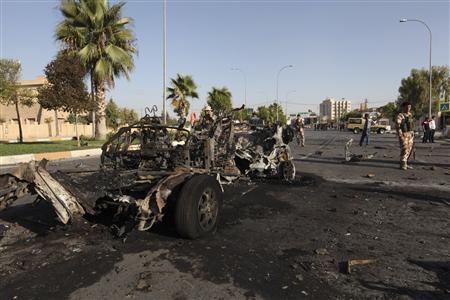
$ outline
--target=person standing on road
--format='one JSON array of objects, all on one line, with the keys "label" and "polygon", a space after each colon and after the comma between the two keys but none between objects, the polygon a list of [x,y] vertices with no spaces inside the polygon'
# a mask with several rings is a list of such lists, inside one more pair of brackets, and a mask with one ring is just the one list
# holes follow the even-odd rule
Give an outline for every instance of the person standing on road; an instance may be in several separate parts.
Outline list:
[{"label": "person standing on road", "polygon": [[436,128],[435,117],[436,116],[432,116],[432,118],[429,122],[429,130],[430,128],[429,137],[429,141],[430,143],[434,143],[434,136]]},{"label": "person standing on road", "polygon": [[397,115],[396,120],[396,130],[399,138],[400,146],[400,168],[403,170],[412,169],[407,163],[413,148],[414,138],[414,120],[411,111],[412,105],[406,101],[401,104],[401,112]]},{"label": "person standing on road", "polygon": [[261,126],[261,120],[258,116],[256,112],[254,112],[253,111],[252,116],[249,121],[249,126],[250,124],[251,129],[255,129],[259,126]]},{"label": "person standing on road", "polygon": [[299,113],[295,121],[295,126],[297,130],[297,141],[300,146],[303,147],[305,146],[304,124],[304,122],[303,117],[302,119]]},{"label": "person standing on road", "polygon": [[368,146],[370,142],[370,141],[371,121],[369,117],[369,114],[366,113],[364,117],[365,121],[364,128],[363,128],[361,137],[360,142],[360,146],[361,148],[365,139],[366,141],[366,146]]},{"label": "person standing on road", "polygon": [[207,130],[209,131],[212,127],[215,120],[212,109],[208,104],[204,110],[204,114],[197,125],[197,130]]},{"label": "person standing on road", "polygon": [[181,128],[185,128],[187,120],[186,115],[184,110],[184,108],[181,112],[180,116],[177,122],[177,124],[178,128],[183,129]]},{"label": "person standing on road", "polygon": [[430,132],[429,119],[427,116],[422,123],[423,134],[422,143],[427,143],[429,139]]}]

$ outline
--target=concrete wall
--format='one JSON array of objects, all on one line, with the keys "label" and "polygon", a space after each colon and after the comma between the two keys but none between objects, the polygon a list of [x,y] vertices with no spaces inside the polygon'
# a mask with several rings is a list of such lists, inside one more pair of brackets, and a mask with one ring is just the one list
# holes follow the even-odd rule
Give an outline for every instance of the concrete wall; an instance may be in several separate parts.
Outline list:
[{"label": "concrete wall", "polygon": [[[23,136],[25,141],[30,140],[42,139],[47,138],[55,138],[72,137],[76,136],[74,124],[66,123],[60,124],[59,129],[59,134],[60,135],[56,136],[55,123],[53,122],[49,124],[22,124]],[[18,140],[19,136],[19,128],[18,124],[13,123],[0,123],[0,140],[6,141],[13,140]],[[78,124],[78,132],[80,135],[91,136],[92,134],[92,125]]]}]

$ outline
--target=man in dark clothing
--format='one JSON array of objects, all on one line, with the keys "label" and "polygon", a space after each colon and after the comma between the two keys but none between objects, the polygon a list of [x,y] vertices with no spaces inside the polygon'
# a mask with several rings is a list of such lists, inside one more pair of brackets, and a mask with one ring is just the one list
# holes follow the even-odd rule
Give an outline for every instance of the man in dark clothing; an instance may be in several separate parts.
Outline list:
[{"label": "man in dark clothing", "polygon": [[258,116],[256,112],[254,112],[253,111],[252,116],[249,121],[249,124],[252,129],[257,129],[255,128],[262,125],[261,119]]},{"label": "man in dark clothing", "polygon": [[422,143],[427,143],[429,139],[430,133],[429,119],[427,116],[422,123],[422,128],[424,133],[423,136]]},{"label": "man in dark clothing", "polygon": [[183,128],[186,126],[186,119],[187,121],[185,114],[184,110],[183,110],[180,115],[180,117],[177,122],[177,124],[178,128],[182,129]]},{"label": "man in dark clothing", "polygon": [[371,121],[369,117],[369,114],[365,114],[364,118],[365,120],[364,128],[363,128],[361,137],[360,142],[360,146],[361,148],[365,139],[366,141],[366,146],[368,146],[370,142],[370,138],[371,124],[372,126]]}]

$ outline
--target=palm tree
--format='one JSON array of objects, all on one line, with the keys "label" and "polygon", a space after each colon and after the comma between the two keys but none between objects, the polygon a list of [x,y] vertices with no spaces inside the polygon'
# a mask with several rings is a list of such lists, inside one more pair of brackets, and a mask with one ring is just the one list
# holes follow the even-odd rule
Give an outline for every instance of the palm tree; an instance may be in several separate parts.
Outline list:
[{"label": "palm tree", "polygon": [[197,86],[193,79],[190,75],[183,76],[178,73],[175,79],[171,78],[170,87],[167,89],[169,94],[167,97],[168,100],[171,100],[171,103],[174,109],[174,112],[181,116],[181,113],[184,112],[186,113],[189,108],[190,104],[187,98],[189,97],[193,99],[198,98],[197,90]]},{"label": "palm tree", "polygon": [[207,102],[209,106],[211,106],[212,110],[216,113],[220,111],[229,110],[232,108],[232,99],[231,101],[232,95],[230,91],[229,91],[227,87],[219,88],[213,87],[211,91],[209,92],[208,93],[208,98]]},{"label": "palm tree", "polygon": [[97,102],[95,138],[104,139],[106,135],[106,128],[105,109],[106,105],[105,96],[105,84],[112,88],[114,87],[114,78],[124,75],[129,80],[129,73],[134,67],[133,55],[137,53],[133,31],[129,28],[132,23],[132,19],[122,16],[123,2],[110,6],[109,0],[63,0],[59,8],[65,19],[59,23],[56,29],[56,40],[61,41],[68,50],[77,54],[90,75],[92,99]]}]

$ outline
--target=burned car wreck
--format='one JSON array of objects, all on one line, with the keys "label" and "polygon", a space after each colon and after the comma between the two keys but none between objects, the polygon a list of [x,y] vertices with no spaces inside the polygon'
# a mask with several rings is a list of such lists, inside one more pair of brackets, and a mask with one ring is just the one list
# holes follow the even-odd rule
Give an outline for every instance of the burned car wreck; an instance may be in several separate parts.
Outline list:
[{"label": "burned car wreck", "polygon": [[47,172],[45,160],[20,165],[11,172],[0,176],[0,211],[27,194],[37,194],[38,199],[49,201],[54,208],[58,218],[65,225],[83,216],[97,216],[107,212],[111,219],[110,223],[122,228],[126,226],[143,231],[150,229],[155,222],[160,222],[171,208],[177,232],[183,237],[195,239],[215,230],[221,210],[223,194],[223,185],[232,183],[242,177],[257,178],[266,177],[289,181],[295,179],[295,169],[289,147],[289,137],[280,126],[237,131],[232,118],[232,111],[218,115],[210,128],[202,128],[198,130],[189,130],[173,126],[163,125],[154,108],[152,117],[149,113],[139,121],[129,126],[121,128],[102,147],[100,169]]}]

